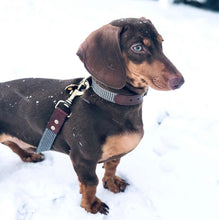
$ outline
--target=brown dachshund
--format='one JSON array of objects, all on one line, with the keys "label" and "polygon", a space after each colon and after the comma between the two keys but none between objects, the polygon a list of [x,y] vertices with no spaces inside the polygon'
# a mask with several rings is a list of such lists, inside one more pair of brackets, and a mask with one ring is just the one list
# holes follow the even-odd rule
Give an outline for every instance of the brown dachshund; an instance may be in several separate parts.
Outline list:
[{"label": "brown dachshund", "polygon": [[[70,108],[71,114],[65,122],[53,143],[51,149],[69,155],[79,179],[80,191],[82,195],[81,206],[91,213],[108,213],[108,206],[95,196],[98,179],[95,171],[98,162],[104,162],[105,174],[103,178],[103,186],[114,193],[123,192],[128,184],[122,179],[116,176],[116,168],[120,161],[120,157],[134,149],[143,137],[142,109],[142,99],[149,86],[159,91],[178,89],[184,82],[182,75],[163,53],[162,46],[163,39],[150,21],[144,18],[137,19],[129,18],[113,21],[90,34],[80,47],[77,53],[91,76],[88,80],[90,87],[79,96],[75,98]],[[59,100],[67,100],[69,95],[65,88],[74,90],[74,86],[68,85],[80,83],[81,79],[64,80],[46,79],[22,79],[6,82],[0,84],[0,142],[8,146],[26,162],[37,162],[44,159],[40,149],[35,153],[55,106]],[[58,119],[54,121],[55,125],[59,123]],[[55,126],[51,126],[51,130],[55,130]]]}]

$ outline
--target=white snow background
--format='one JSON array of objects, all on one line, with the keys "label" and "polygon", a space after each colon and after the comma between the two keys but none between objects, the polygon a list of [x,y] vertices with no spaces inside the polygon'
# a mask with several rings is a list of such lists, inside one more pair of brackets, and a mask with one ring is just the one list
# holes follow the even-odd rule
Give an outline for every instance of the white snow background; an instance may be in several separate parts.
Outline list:
[{"label": "white snow background", "polygon": [[151,89],[144,101],[143,113],[145,129],[145,136],[139,145],[134,151],[122,158],[117,174],[130,183],[125,193],[114,194],[102,188],[101,180],[104,172],[102,165],[98,165],[97,171],[100,181],[96,195],[111,208],[108,216],[90,214],[80,207],[80,198],[78,181],[68,156],[59,153],[47,152],[45,161],[37,164],[24,163],[4,145],[0,145],[0,220],[44,220],[97,219],[116,219],[131,220],[135,219],[156,220],[219,220],[219,214],[219,88],[219,59],[219,14],[181,5],[170,5],[163,2],[136,0],[109,1],[87,0],[76,1],[70,0],[0,0],[0,82],[17,78],[32,77],[39,77],[60,78],[64,79],[87,75],[86,71],[76,54],[78,47],[90,32],[115,19],[126,17],[139,17],[144,16],[152,21],[165,40],[163,44],[164,52],[182,73],[185,78],[185,83],[182,88],[176,91],[160,92]]}]

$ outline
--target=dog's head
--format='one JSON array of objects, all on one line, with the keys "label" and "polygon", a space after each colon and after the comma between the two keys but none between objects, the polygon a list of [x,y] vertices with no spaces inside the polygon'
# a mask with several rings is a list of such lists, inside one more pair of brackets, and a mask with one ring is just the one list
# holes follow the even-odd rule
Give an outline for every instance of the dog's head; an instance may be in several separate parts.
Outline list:
[{"label": "dog's head", "polygon": [[137,89],[144,90],[149,86],[158,90],[170,90],[179,88],[184,82],[182,75],[163,53],[162,46],[162,38],[153,25],[150,20],[143,18],[138,19],[132,18],[116,20],[91,33],[85,41],[81,45],[77,53],[77,54],[83,62],[88,71],[99,81],[109,87],[116,89],[120,89],[127,85],[131,86]]}]

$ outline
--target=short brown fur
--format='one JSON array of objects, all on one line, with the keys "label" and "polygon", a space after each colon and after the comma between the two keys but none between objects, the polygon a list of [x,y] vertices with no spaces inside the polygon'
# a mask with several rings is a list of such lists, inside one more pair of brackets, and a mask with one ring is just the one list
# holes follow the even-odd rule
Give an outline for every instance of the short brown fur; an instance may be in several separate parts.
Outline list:
[{"label": "short brown fur", "polygon": [[[107,214],[109,207],[96,197],[96,188],[99,181],[96,172],[96,167],[99,162],[104,162],[105,172],[102,185],[113,193],[124,192],[128,183],[116,175],[116,169],[120,161],[120,157],[134,149],[138,144],[143,136],[142,103],[130,106],[125,106],[109,102],[98,96],[90,87],[82,96],[75,99],[71,109],[72,116],[66,120],[51,149],[69,155],[79,180],[80,190],[82,196],[81,205],[87,212]],[[90,34],[80,47],[77,54],[96,83],[103,88],[120,95],[133,96],[145,93],[148,87],[163,91],[179,88],[184,82],[182,75],[164,54],[162,48],[162,38],[150,21],[143,17],[139,19],[131,18],[115,20]],[[39,143],[48,121],[53,112],[58,100],[66,100],[70,95],[63,90],[66,86],[80,82],[81,78],[66,80],[31,78],[0,83],[0,142],[11,148],[25,162],[38,162],[44,159],[43,154],[35,154],[34,152]]]}]

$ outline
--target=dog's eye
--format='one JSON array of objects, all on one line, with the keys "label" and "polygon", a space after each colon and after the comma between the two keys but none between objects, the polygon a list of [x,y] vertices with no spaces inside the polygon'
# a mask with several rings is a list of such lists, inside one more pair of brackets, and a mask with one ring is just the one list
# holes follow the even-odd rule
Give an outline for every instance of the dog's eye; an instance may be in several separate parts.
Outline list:
[{"label": "dog's eye", "polygon": [[136,46],[134,46],[133,49],[138,52],[142,50],[142,46],[138,45]]},{"label": "dog's eye", "polygon": [[142,51],[143,51],[143,46],[140,44],[135,44],[137,45],[133,45],[131,48],[133,52],[137,52],[138,53]]}]

